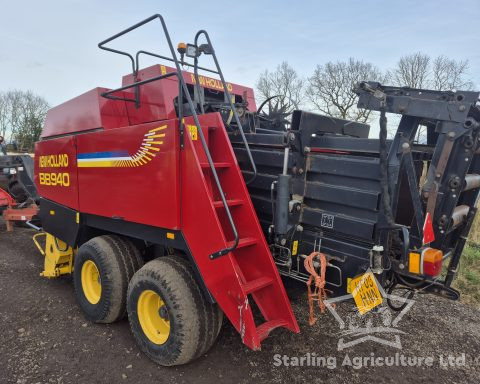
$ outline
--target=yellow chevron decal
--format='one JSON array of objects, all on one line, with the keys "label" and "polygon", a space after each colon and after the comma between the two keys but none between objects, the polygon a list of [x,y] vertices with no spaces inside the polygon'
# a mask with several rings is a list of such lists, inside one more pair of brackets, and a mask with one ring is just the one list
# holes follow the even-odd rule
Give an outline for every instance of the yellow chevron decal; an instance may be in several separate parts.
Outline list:
[{"label": "yellow chevron decal", "polygon": [[167,129],[168,125],[163,125],[161,126],[150,130],[145,134],[139,149],[132,155],[130,157],[126,151],[102,152],[78,154],[77,159],[77,166],[80,167],[135,167],[145,165],[151,161],[161,149],[160,147],[165,142],[153,139],[166,137],[166,133],[156,133]]}]

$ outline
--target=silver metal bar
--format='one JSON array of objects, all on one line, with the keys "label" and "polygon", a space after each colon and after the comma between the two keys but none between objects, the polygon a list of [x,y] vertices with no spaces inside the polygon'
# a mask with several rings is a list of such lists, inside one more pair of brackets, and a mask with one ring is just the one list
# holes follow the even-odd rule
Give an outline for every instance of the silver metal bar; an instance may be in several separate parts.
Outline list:
[{"label": "silver metal bar", "polygon": [[456,227],[466,220],[466,218],[470,209],[470,207],[466,205],[461,205],[456,207],[452,215],[452,223],[453,227]]},{"label": "silver metal bar", "polygon": [[26,221],[25,224],[30,227],[36,230],[37,231],[42,231],[42,228],[35,225],[29,221]]},{"label": "silver metal bar", "polygon": [[480,186],[480,175],[476,174],[467,174],[465,178],[464,186],[463,191],[467,191],[472,189],[479,188]]},{"label": "silver metal bar", "polygon": [[284,153],[283,173],[283,175],[287,175],[288,169],[288,163],[289,151],[289,147],[286,147]]}]

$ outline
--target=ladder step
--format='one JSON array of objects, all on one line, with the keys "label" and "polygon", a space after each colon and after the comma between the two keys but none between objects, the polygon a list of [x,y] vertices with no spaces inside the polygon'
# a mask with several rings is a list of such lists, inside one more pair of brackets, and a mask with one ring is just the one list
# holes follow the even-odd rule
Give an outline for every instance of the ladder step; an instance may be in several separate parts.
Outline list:
[{"label": "ladder step", "polygon": [[[251,237],[245,237],[247,238],[242,238],[240,239],[236,248],[237,249],[245,247],[251,246],[258,243],[258,239]],[[230,247],[234,245],[234,241],[231,241],[226,244]]]},{"label": "ladder step", "polygon": [[267,321],[256,328],[257,334],[260,340],[261,341],[268,337],[269,333],[273,330],[279,327],[281,327],[287,325],[287,321],[286,321],[282,319],[277,319],[275,320]]},{"label": "ladder step", "polygon": [[[239,199],[229,199],[228,201],[227,199],[227,204],[230,208],[230,206],[236,206],[241,205],[245,202],[243,200]],[[214,201],[213,204],[215,208],[219,208],[223,207],[223,202],[220,200],[216,201]]]},{"label": "ladder step", "polygon": [[[215,168],[228,168],[232,165],[230,163],[224,162],[215,162],[213,163]],[[210,164],[207,162],[201,162],[200,164],[202,168],[210,168]]]},{"label": "ladder step", "polygon": [[242,284],[242,287],[245,293],[248,294],[257,291],[270,285],[273,283],[273,279],[269,277],[261,277],[256,279],[255,279],[248,282],[249,283]]}]

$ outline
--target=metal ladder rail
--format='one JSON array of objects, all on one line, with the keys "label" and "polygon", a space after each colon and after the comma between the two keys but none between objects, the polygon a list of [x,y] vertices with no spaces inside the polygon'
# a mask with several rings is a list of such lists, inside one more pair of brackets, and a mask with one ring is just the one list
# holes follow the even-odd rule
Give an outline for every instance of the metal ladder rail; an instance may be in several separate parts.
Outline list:
[{"label": "metal ladder rail", "polygon": [[[245,146],[249,161],[252,167],[253,176],[246,182],[247,185],[254,181],[257,175],[257,169],[251,152],[241,123],[236,109],[228,88],[222,71],[215,53],[215,49],[214,49],[207,31],[203,30],[199,30],[195,35],[194,44],[198,48],[198,40],[201,35],[204,35],[211,50],[211,54],[214,61],[217,73],[220,77],[223,87],[225,101],[229,103],[231,110],[233,114]],[[198,60],[199,54],[194,59],[194,67],[195,85],[200,96],[201,93],[198,72],[199,67],[198,64]],[[203,102],[200,105],[202,113],[204,113]]]},{"label": "metal ladder rail", "polygon": [[[135,77],[135,61],[132,55],[126,52],[103,46],[106,44],[158,18],[162,25],[163,31],[169,47],[177,72],[159,76],[103,93],[102,94],[103,97],[114,99],[122,99],[112,95],[113,93],[144,84],[170,76],[176,75],[179,81],[185,95],[201,140],[202,146],[204,150],[217,187],[219,191],[222,203],[226,211],[228,220],[232,230],[235,239],[232,245],[228,247],[213,253],[209,256],[212,259],[225,255],[234,250],[238,246],[239,240],[239,235],[227,202],[207,144],[196,112],[186,84],[181,72],[180,64],[176,56],[174,48],[163,17],[159,14],[156,14],[118,33],[111,37],[106,39],[98,44],[99,48],[129,57],[131,61],[133,70],[133,74]],[[180,118],[180,125],[182,131],[183,129],[183,119]],[[123,100],[132,102],[137,100],[127,99]]]}]

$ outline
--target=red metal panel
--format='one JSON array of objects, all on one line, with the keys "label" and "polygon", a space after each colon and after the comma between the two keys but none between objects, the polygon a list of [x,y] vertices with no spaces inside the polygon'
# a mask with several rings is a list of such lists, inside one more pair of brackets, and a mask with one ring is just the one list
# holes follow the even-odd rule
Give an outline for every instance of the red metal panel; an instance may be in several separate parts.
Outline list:
[{"label": "red metal panel", "polygon": [[[171,77],[140,86],[141,107],[136,109],[133,103],[127,103],[128,112],[130,117],[131,124],[135,124],[160,119],[167,119],[176,117],[173,100],[178,96],[179,85],[177,77]],[[240,85],[227,82],[227,88],[231,94],[243,97],[245,96],[248,103],[247,109],[251,111],[256,111],[256,105],[253,90],[254,89]],[[155,65],[140,70],[137,75],[137,82],[176,71],[175,68],[162,65]],[[201,75],[199,77],[200,85],[205,88],[223,92],[223,86],[220,80]],[[196,80],[192,72],[182,71],[182,75],[185,81],[189,85],[194,85]],[[130,74],[123,77],[122,86],[133,84],[133,76]]]},{"label": "red metal panel", "polygon": [[[175,120],[171,120],[90,133],[77,136],[78,156],[77,160],[80,189],[79,193],[80,207],[82,212],[109,217],[117,217],[128,221],[166,228],[180,229],[179,209],[179,143]],[[141,160],[133,161],[140,158],[144,148],[153,146]]]},{"label": "red metal panel", "polygon": [[1,188],[0,189],[0,207],[9,206],[14,205],[15,203],[14,199],[10,196],[10,194]]},{"label": "red metal panel", "polygon": [[[101,97],[101,93],[108,89],[102,88],[95,88],[83,94],[53,108],[48,111],[44,128],[42,132],[42,138],[59,135],[101,128],[107,129],[125,126],[129,125],[127,113],[124,101],[112,100]],[[123,92],[120,96],[125,96]]]},{"label": "red metal panel", "polygon": [[66,137],[42,141],[35,143],[35,150],[34,167],[35,173],[34,178],[37,189],[40,196],[71,208],[78,210],[78,191],[76,161],[76,154],[75,137]]},{"label": "red metal panel", "polygon": [[[140,86],[140,106],[138,109],[134,103],[128,102],[126,106],[131,125],[140,124],[157,120],[163,120],[176,118],[176,114],[173,101],[178,95],[178,79],[171,77]],[[159,65],[156,65],[140,70],[137,75],[137,80],[140,81],[155,77],[167,73],[162,71]],[[122,86],[128,85],[133,83],[133,77],[131,74],[123,77]]]}]

